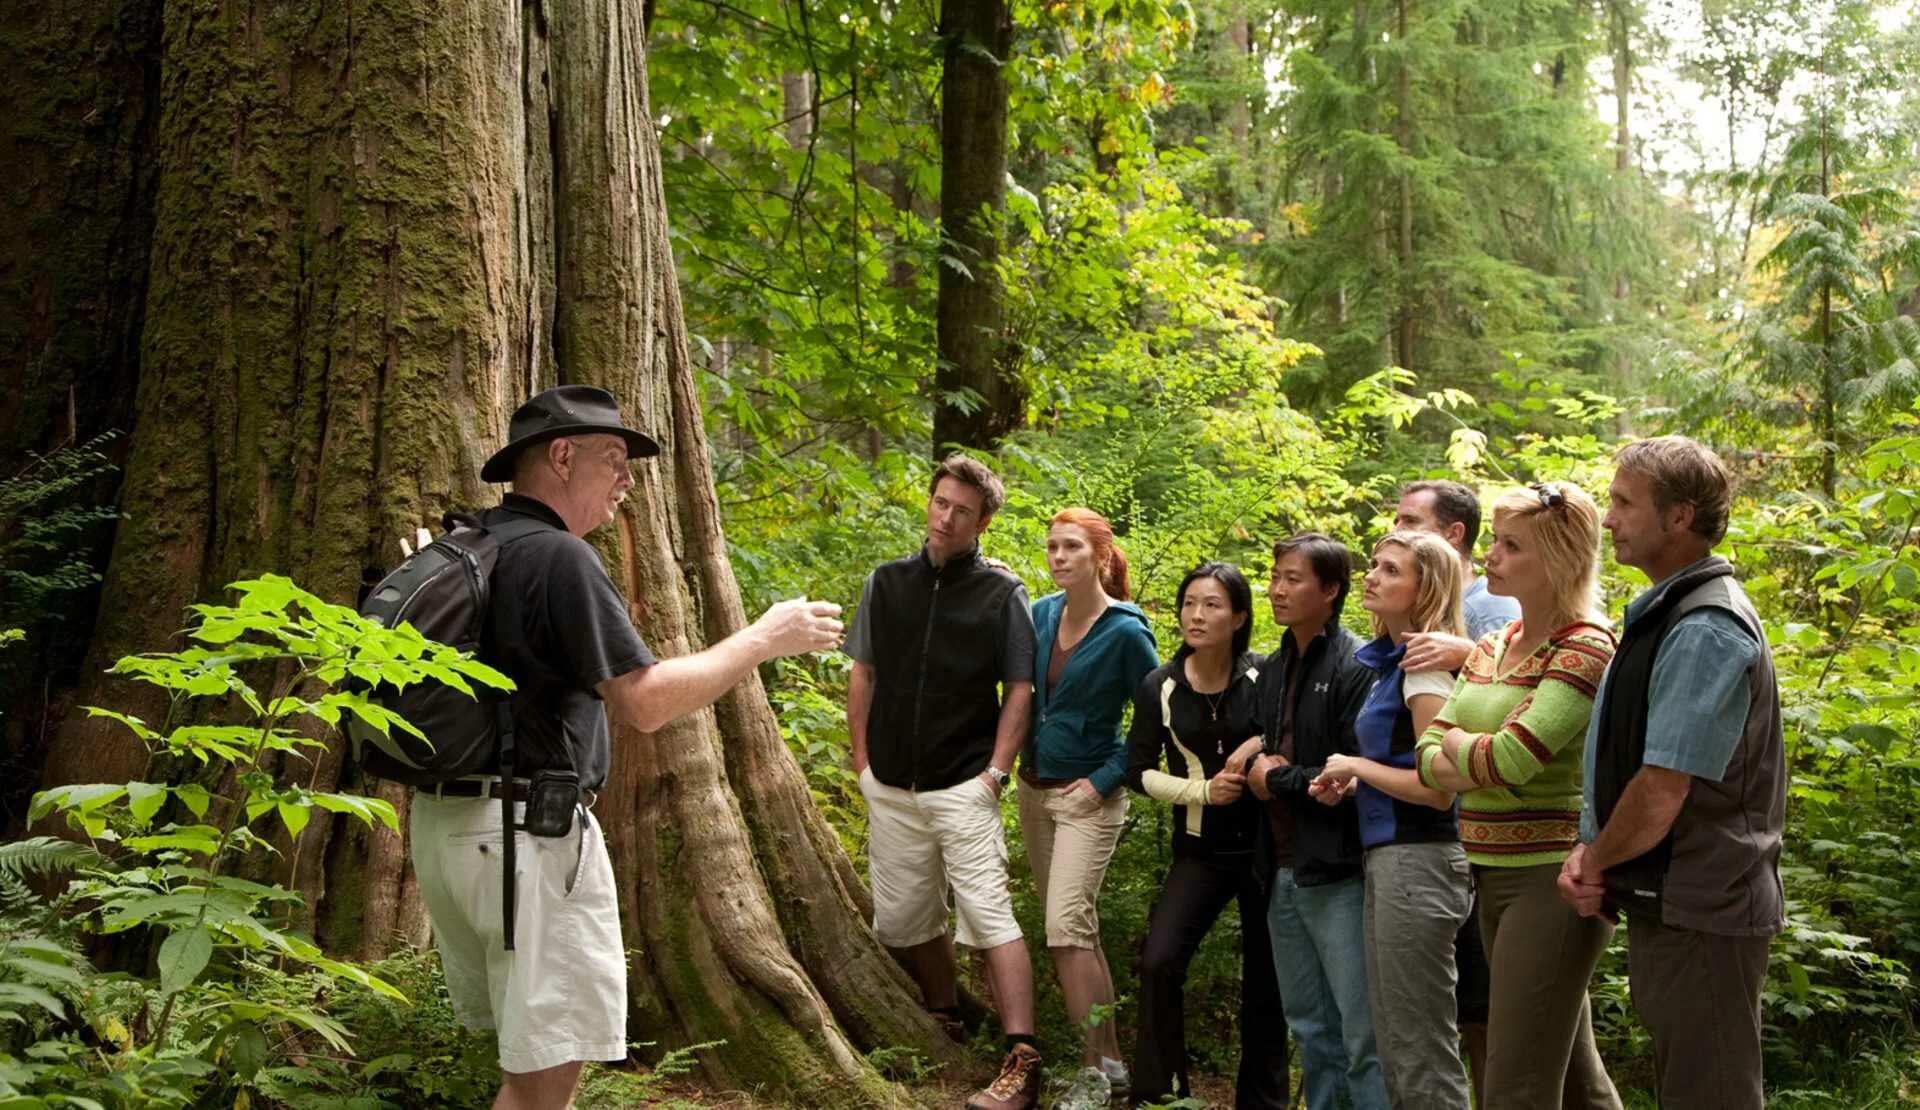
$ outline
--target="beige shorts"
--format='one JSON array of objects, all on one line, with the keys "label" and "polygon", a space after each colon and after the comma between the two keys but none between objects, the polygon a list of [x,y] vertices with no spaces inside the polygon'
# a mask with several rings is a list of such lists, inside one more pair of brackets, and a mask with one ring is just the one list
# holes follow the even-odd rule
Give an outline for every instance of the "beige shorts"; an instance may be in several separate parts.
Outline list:
[{"label": "beige shorts", "polygon": [[1008,855],[999,802],[992,789],[976,777],[942,790],[912,791],[880,784],[868,769],[859,776],[869,811],[869,875],[873,893],[875,934],[885,946],[909,948],[937,938],[946,931],[950,891],[958,921],[956,941],[977,949],[993,948],[1021,938],[1008,883]]},{"label": "beige shorts", "polygon": [[456,1017],[467,1027],[497,1030],[500,1067],[509,1073],[533,1072],[571,1062],[621,1060],[627,1056],[626,971],[611,864],[602,830],[583,806],[568,837],[547,838],[516,832],[515,950],[503,948],[501,803],[496,799],[444,798],[416,791],[409,813],[409,845],[424,905],[428,913]]},{"label": "beige shorts", "polygon": [[1125,788],[1116,789],[1112,796],[1092,803],[1067,787],[1036,787],[1022,781],[1018,787],[1020,824],[1032,873],[1044,907],[1047,945],[1057,948],[1099,948],[1100,930],[1097,906],[1100,887],[1124,824],[1129,802]]}]

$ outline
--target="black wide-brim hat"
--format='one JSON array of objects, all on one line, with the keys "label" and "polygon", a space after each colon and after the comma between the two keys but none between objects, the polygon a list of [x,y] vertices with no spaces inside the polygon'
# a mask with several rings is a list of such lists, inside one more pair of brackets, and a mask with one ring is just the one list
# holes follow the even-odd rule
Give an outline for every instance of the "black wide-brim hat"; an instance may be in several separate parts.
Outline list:
[{"label": "black wide-brim hat", "polygon": [[602,434],[616,435],[625,441],[630,459],[657,456],[661,450],[659,443],[649,436],[624,425],[616,399],[607,391],[587,385],[567,385],[545,390],[521,405],[511,416],[507,444],[488,459],[481,471],[481,480],[492,483],[507,482],[512,476],[514,459],[523,449],[563,436]]}]

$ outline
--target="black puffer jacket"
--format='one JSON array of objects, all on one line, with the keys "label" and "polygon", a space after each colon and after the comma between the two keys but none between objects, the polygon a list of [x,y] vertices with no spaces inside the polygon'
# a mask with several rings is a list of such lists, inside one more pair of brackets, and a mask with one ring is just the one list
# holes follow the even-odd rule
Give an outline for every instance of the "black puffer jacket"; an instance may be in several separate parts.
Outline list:
[{"label": "black puffer jacket", "polygon": [[[1135,695],[1133,717],[1128,736],[1128,785],[1136,792],[1150,794],[1145,781],[1149,772],[1159,772],[1164,758],[1166,776],[1183,781],[1188,790],[1218,773],[1239,744],[1258,733],[1255,714],[1258,687],[1263,685],[1260,655],[1246,652],[1236,662],[1226,691],[1206,696],[1193,690],[1185,674],[1183,653],[1147,674]],[[1175,853],[1252,854],[1266,820],[1259,801],[1246,793],[1229,805],[1174,805],[1173,842]]]},{"label": "black puffer jacket", "polygon": [[[1357,808],[1351,798],[1329,808],[1310,796],[1307,789],[1333,753],[1356,754],[1354,724],[1375,675],[1354,657],[1360,641],[1334,621],[1298,655],[1291,629],[1285,633],[1279,648],[1265,660],[1256,706],[1257,725],[1268,753],[1279,753],[1286,696],[1297,672],[1301,683],[1293,715],[1294,754],[1290,764],[1268,772],[1268,793],[1285,801],[1293,832],[1293,877],[1298,886],[1320,885],[1351,877],[1360,873],[1363,853],[1359,832]],[[1271,834],[1262,820],[1260,844],[1261,876],[1271,876],[1274,867]]]}]

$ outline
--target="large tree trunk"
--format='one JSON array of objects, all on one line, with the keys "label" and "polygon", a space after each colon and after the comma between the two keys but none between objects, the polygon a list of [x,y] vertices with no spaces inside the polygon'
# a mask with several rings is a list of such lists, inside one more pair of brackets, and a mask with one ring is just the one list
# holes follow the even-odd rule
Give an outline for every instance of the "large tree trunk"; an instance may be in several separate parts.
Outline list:
[{"label": "large tree trunk", "polygon": [[[937,458],[952,444],[983,448],[1018,424],[1024,403],[1005,364],[1002,351],[1003,303],[997,268],[999,253],[998,224],[1005,211],[1008,91],[1004,70],[1010,56],[1013,28],[1007,0],[942,0],[939,29],[944,47],[941,114],[941,249],[936,316],[938,359],[936,382],[941,397],[934,413],[933,450]],[[949,399],[963,391],[974,393],[970,411]]]},{"label": "large tree trunk", "polygon": [[[21,474],[34,455],[131,425],[152,216],[154,116],[150,89],[158,79],[159,10],[157,0],[72,0],[68,3],[20,5],[0,21],[0,52],[9,62],[0,86],[0,302],[0,478]],[[69,683],[85,652],[94,600],[91,590],[60,593],[58,605],[33,607],[0,585],[0,622],[26,627],[35,650],[12,650],[0,663],[0,827],[23,821],[33,771],[43,763],[51,710],[46,699]],[[117,483],[111,477],[65,494],[64,504],[111,504]],[[94,565],[104,563],[111,529],[101,528],[82,538],[85,550],[69,552]],[[106,445],[110,458],[124,459],[126,440]],[[43,572],[47,567],[15,564],[9,570]]]},{"label": "large tree trunk", "polygon": [[[604,385],[668,448],[641,478],[602,547],[643,634],[659,653],[684,654],[742,626],[745,617],[725,555],[667,237],[639,0],[551,0],[523,5],[477,0],[391,0],[354,6],[175,0],[166,5],[152,254],[133,445],[89,673],[124,653],[167,646],[189,605],[243,574],[284,571],[325,596],[350,601],[365,567],[391,563],[400,537],[447,509],[493,500],[476,476],[516,403],[533,390],[568,380]],[[755,677],[722,702],[647,737],[616,729],[614,766],[598,806],[619,874],[638,1041],[726,1043],[701,1055],[713,1081],[800,1103],[876,1104],[891,1094],[860,1052],[892,1043],[953,1055],[866,924],[865,893],[807,793]],[[365,954],[423,929],[399,839],[316,822],[296,847],[290,880],[307,893],[323,942]],[[59,733],[44,781],[123,781],[143,772],[146,754],[120,734],[76,718]],[[94,680],[80,699],[158,715],[131,685]],[[327,790],[347,774],[337,752],[282,773]]]},{"label": "large tree trunk", "polygon": [[74,0],[62,4],[26,5],[0,23],[0,47],[10,62],[0,88],[0,240],[0,384],[8,401],[0,407],[0,462],[10,474],[22,450],[37,451],[130,423],[150,231],[154,124],[149,87],[158,80],[159,4],[154,0]]}]

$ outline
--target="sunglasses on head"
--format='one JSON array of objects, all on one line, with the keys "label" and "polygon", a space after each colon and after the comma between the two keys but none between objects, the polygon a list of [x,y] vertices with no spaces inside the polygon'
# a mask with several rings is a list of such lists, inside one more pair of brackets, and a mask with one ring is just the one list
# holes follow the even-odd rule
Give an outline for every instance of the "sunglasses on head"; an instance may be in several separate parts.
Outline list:
[{"label": "sunglasses on head", "polygon": [[1530,484],[1529,488],[1535,492],[1543,509],[1548,510],[1560,507],[1565,503],[1566,499],[1565,495],[1552,485],[1547,483],[1536,482]]}]

